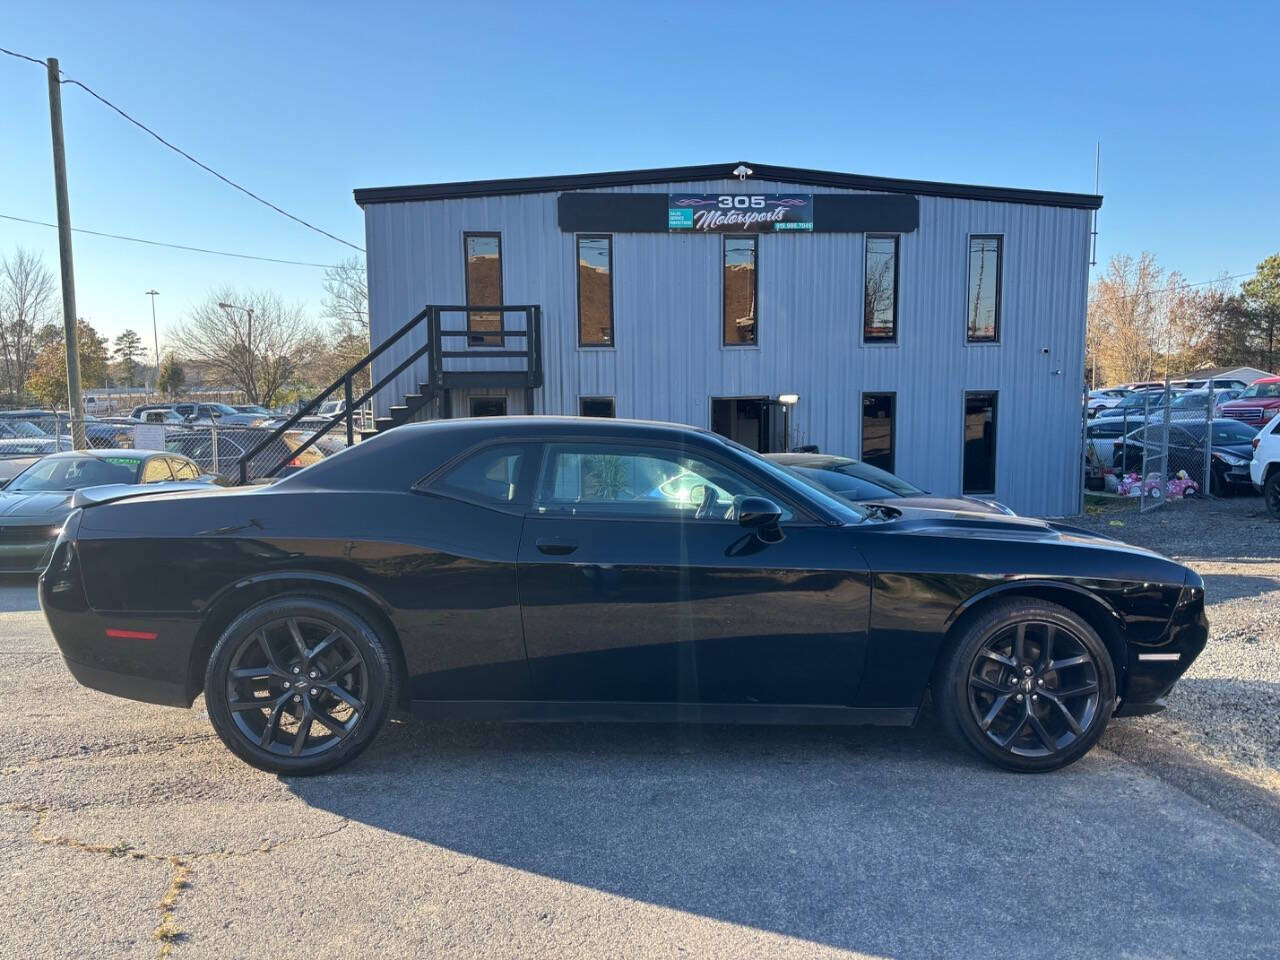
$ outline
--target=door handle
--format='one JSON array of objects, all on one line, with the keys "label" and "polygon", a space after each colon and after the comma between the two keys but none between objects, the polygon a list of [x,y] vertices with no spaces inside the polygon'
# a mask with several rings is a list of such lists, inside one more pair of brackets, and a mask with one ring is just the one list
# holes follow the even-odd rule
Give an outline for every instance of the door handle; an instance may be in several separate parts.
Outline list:
[{"label": "door handle", "polygon": [[567,541],[556,538],[540,538],[535,541],[536,548],[544,554],[557,556],[570,554],[577,549],[577,543]]}]

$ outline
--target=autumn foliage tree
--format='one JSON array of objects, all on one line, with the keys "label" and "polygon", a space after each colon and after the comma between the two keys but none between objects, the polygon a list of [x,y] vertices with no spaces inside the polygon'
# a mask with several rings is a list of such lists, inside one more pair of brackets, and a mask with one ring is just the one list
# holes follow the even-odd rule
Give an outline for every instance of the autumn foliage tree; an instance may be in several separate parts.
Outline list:
[{"label": "autumn foliage tree", "polygon": [[[66,350],[64,340],[60,338],[46,344],[36,356],[26,388],[43,403],[54,408],[68,408],[69,398],[66,371]],[[82,319],[78,321],[79,361],[82,390],[104,386],[107,380],[109,359],[106,340],[98,334],[90,324]]]}]

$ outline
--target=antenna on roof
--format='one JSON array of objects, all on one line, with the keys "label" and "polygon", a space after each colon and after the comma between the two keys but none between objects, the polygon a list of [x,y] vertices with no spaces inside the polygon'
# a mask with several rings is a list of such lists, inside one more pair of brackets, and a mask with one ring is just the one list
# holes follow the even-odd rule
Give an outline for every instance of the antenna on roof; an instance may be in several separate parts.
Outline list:
[{"label": "antenna on roof", "polygon": [[[1091,251],[1090,266],[1096,266],[1097,262],[1096,256],[1098,231],[1097,227],[1098,209],[1093,209],[1091,236]],[[1095,165],[1095,180],[1094,195],[1098,194],[1099,186],[1100,164],[1100,141],[1098,141],[1096,146]]]}]

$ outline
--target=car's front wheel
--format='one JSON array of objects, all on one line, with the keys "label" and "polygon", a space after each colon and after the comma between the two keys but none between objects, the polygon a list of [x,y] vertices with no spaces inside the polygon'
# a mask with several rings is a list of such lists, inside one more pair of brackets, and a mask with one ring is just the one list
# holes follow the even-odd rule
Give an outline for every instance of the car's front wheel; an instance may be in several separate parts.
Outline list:
[{"label": "car's front wheel", "polygon": [[1060,605],[1027,598],[1016,598],[996,603],[979,613],[954,636],[935,669],[932,690],[941,725],[954,738],[994,764],[1020,772],[1040,772],[1061,768],[1083,756],[1100,738],[1115,706],[1115,673],[1111,658],[1096,631],[1078,615]]},{"label": "car's front wheel", "polygon": [[386,642],[366,619],[352,609],[327,599],[308,597],[285,597],[260,603],[232,621],[215,645],[206,671],[205,688],[208,711],[214,729],[229,749],[253,766],[276,773],[299,775],[321,773],[347,762],[363,751],[379,732],[397,698],[399,677]]}]

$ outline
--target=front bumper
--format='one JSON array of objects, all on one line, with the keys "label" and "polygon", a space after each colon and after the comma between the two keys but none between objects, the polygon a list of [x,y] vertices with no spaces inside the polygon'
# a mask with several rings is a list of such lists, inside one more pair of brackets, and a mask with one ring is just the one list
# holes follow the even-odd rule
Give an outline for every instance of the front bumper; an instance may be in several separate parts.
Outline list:
[{"label": "front bumper", "polygon": [[[16,541],[12,539],[14,528],[0,528],[0,573],[41,573],[47,565],[54,543],[54,537],[45,535],[43,539],[25,538]],[[43,534],[48,525],[42,525],[41,530]]]},{"label": "front bumper", "polygon": [[1205,647],[1208,637],[1208,623],[1205,611],[1203,582],[1196,573],[1189,574],[1167,628],[1160,637],[1150,642],[1129,642],[1124,697],[1115,712],[1116,716],[1135,716],[1156,712],[1164,707],[1165,699],[1174,685]]}]

